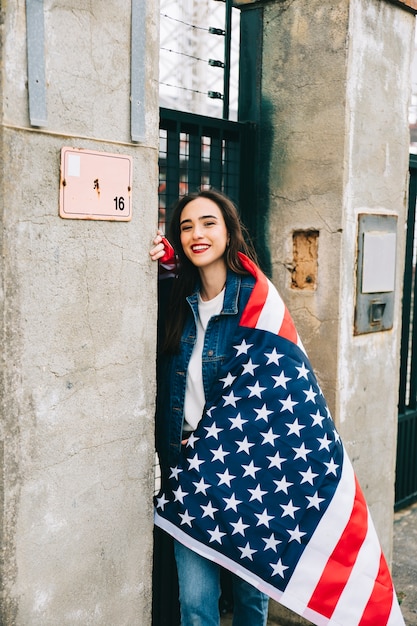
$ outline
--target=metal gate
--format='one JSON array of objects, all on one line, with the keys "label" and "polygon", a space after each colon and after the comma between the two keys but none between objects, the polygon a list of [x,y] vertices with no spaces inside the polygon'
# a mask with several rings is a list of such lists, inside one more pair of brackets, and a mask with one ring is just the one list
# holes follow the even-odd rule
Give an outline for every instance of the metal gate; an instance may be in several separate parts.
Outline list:
[{"label": "metal gate", "polygon": [[251,122],[236,122],[208,117],[161,108],[160,113],[159,193],[160,225],[163,230],[170,220],[170,208],[180,195],[200,189],[212,187],[225,193],[238,205],[243,220],[253,205],[254,185],[254,162],[256,125]]},{"label": "metal gate", "polygon": [[402,325],[398,419],[398,431],[395,492],[395,510],[401,509],[417,500],[417,276],[416,269],[417,251],[416,214],[417,186],[417,155],[411,155],[410,162],[409,204],[408,208],[406,249],[403,294]]},{"label": "metal gate", "polygon": [[[243,220],[250,227],[250,216],[255,210],[255,148],[256,124],[249,122],[244,123],[206,117],[167,109],[160,109],[159,199],[159,226],[164,232],[169,222],[171,205],[182,195],[203,188],[213,187],[224,192],[237,204]],[[154,533],[153,588],[153,626],[179,626],[178,586],[172,538],[156,527]],[[227,604],[229,596],[228,579],[226,573],[222,582],[223,602]]]}]

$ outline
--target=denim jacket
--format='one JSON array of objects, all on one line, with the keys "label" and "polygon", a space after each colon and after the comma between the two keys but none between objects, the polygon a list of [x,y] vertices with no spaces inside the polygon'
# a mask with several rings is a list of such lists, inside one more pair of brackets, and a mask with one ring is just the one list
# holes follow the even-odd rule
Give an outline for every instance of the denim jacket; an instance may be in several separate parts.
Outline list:
[{"label": "denim jacket", "polygon": [[[187,298],[190,309],[181,338],[179,353],[174,355],[166,355],[162,354],[158,356],[158,381],[156,419],[156,444],[163,476],[170,467],[174,467],[177,463],[180,452],[184,417],[184,403],[186,387],[186,379],[188,366],[196,339],[196,322],[198,314],[198,289]],[[217,378],[219,368],[230,351],[235,329],[254,286],[255,280],[251,275],[241,276],[229,271],[227,277],[223,307],[221,313],[212,317],[207,325],[202,356],[202,373],[206,404],[210,402],[210,391]]]}]

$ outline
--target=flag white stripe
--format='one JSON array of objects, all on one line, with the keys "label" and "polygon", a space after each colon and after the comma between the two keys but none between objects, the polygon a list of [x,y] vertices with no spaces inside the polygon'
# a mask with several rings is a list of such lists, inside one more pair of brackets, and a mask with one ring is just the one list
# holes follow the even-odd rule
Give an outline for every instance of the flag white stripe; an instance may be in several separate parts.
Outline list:
[{"label": "flag white stripe", "polygon": [[257,329],[271,332],[276,335],[280,329],[284,318],[285,310],[285,304],[275,288],[269,279],[267,279],[268,293],[261,312],[256,324]]},{"label": "flag white stripe", "polygon": [[281,598],[281,603],[289,607],[294,606],[295,598],[300,607],[300,613],[306,617],[307,605],[320,579],[322,573],[347,524],[352,512],[355,495],[355,482],[353,468],[344,450],[344,461],[340,480],[336,491],[329,506],[308,543]]}]

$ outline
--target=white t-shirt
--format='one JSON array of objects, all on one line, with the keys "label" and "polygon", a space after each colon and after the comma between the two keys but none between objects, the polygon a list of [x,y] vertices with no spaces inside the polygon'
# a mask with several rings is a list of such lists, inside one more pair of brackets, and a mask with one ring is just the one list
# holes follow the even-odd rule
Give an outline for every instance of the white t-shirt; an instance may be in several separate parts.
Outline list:
[{"label": "white t-shirt", "polygon": [[196,341],[191,356],[188,367],[184,406],[184,431],[191,431],[195,430],[202,416],[203,409],[205,404],[205,399],[202,375],[202,354],[204,343],[206,328],[211,317],[220,313],[223,307],[224,295],[224,288],[216,297],[208,301],[202,301],[200,294],[198,294],[198,315]]}]

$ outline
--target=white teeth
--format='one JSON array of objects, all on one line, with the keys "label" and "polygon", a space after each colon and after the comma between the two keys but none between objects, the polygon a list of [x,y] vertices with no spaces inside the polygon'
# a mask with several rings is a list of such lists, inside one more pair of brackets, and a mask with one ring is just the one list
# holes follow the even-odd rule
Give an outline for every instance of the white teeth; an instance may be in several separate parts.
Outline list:
[{"label": "white teeth", "polygon": [[202,250],[208,249],[209,246],[205,245],[201,245],[197,246],[193,246],[192,249],[197,251]]}]

